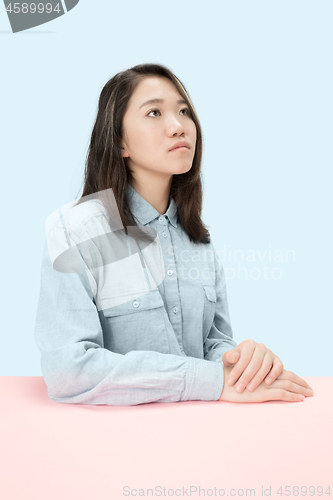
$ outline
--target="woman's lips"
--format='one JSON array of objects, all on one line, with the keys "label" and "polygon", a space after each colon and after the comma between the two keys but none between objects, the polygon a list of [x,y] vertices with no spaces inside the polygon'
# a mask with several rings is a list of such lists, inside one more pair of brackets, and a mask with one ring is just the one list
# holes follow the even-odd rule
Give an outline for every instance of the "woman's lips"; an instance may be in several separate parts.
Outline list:
[{"label": "woman's lips", "polygon": [[189,151],[189,148],[185,147],[178,147],[173,149],[169,152],[178,151]]}]

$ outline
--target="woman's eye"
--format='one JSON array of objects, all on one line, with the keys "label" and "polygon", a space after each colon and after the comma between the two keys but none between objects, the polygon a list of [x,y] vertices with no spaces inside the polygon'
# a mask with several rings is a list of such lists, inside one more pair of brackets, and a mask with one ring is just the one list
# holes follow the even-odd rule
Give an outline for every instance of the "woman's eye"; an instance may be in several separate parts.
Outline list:
[{"label": "woman's eye", "polygon": [[155,109],[153,110],[152,110],[148,113],[147,117],[148,116],[152,113],[154,113],[158,111],[159,113],[159,110]]},{"label": "woman's eye", "polygon": [[[179,111],[186,111],[188,116],[190,116],[190,112],[189,108],[184,108]],[[157,109],[154,109],[150,111],[147,116],[148,116],[152,113],[161,112]]]}]

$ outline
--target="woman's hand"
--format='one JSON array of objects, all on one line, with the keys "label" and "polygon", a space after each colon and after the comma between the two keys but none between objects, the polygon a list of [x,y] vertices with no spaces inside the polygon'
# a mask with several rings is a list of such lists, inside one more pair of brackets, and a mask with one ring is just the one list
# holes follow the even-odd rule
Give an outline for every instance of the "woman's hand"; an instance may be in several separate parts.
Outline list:
[{"label": "woman's hand", "polygon": [[233,368],[224,366],[224,386],[219,400],[221,401],[250,403],[257,402],[262,402],[271,400],[294,401],[302,401],[304,396],[313,396],[313,390],[311,393],[308,385],[303,379],[292,372],[284,369],[282,372],[272,384],[268,385],[263,382],[260,383],[256,390],[251,392],[246,389],[241,393],[236,392],[235,386],[230,386],[226,381],[232,369]]},{"label": "woman's hand", "polygon": [[[250,339],[242,342],[232,350],[225,352],[222,358],[225,368],[234,365],[227,382],[231,386],[238,380],[236,389],[240,394],[245,388],[249,391],[255,391],[264,378],[267,385],[271,385],[284,370],[283,364],[279,357],[276,355],[262,343],[256,343],[254,340]],[[310,386],[304,382],[309,389]],[[265,378],[269,372],[269,377]]]}]

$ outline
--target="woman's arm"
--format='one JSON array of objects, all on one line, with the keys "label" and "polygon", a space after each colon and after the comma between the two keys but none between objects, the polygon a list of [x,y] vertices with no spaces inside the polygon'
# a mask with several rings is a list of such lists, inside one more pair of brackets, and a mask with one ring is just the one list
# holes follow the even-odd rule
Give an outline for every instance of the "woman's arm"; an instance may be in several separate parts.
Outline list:
[{"label": "woman's arm", "polygon": [[57,402],[70,403],[120,405],[133,405],[151,402],[172,402],[192,400],[218,400],[223,387],[223,364],[195,358],[161,353],[153,351],[132,351],[125,354],[120,354],[104,348],[103,332],[98,312],[87,273],[69,273],[56,271],[52,265],[47,245],[45,244],[42,261],[40,294],[37,311],[35,327],[35,339],[41,354],[41,369],[47,386],[49,398]]}]

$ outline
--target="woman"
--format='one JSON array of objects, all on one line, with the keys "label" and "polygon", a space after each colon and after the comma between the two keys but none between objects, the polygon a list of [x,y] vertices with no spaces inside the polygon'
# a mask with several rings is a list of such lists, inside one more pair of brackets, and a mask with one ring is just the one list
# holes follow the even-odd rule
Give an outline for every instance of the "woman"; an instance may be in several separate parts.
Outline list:
[{"label": "woman", "polygon": [[[284,370],[281,361],[267,348],[251,339],[235,344],[230,322],[224,273],[206,228],[201,221],[202,195],[201,175],[202,137],[200,124],[186,89],[168,68],[154,64],[142,64],[117,74],[107,82],[100,95],[98,112],[91,137],[86,165],[84,189],[80,200],[63,208],[61,215],[47,220],[47,237],[42,264],[40,293],[35,328],[35,339],[42,354],[41,365],[50,400],[68,403],[131,405],[152,402],[173,402],[191,400],[250,402],[273,400],[298,401],[311,394],[309,385],[294,373]],[[235,381],[227,380],[231,374]]]}]

